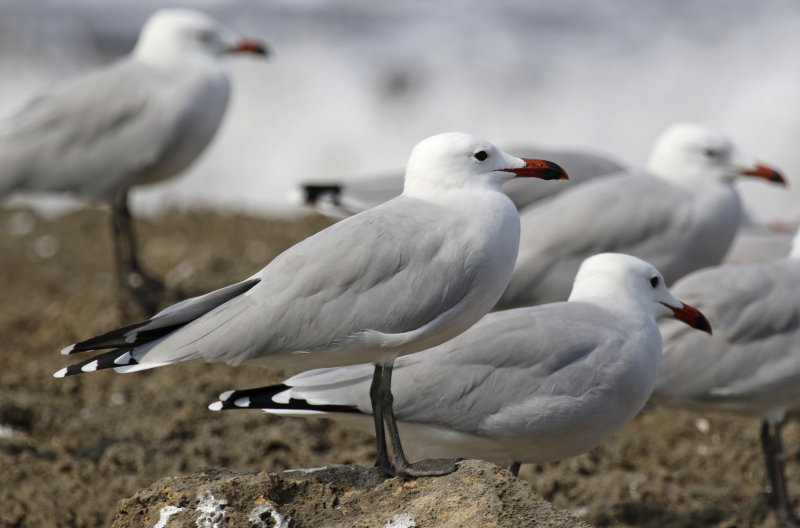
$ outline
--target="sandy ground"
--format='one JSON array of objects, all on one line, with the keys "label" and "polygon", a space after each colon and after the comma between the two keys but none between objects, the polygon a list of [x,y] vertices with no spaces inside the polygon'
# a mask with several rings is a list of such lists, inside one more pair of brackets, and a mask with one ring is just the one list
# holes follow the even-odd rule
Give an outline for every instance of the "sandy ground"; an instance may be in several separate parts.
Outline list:
[{"label": "sandy ground", "polygon": [[[57,352],[64,346],[128,322],[120,319],[112,280],[107,213],[93,210],[70,214],[53,221],[43,220],[22,209],[0,211],[0,401],[0,527],[110,526],[118,502],[165,476],[190,474],[199,466],[226,467],[236,471],[275,471],[289,468],[354,463],[370,465],[374,452],[371,438],[322,419],[274,418],[250,411],[214,413],[205,408],[221,391],[272,383],[291,373],[265,369],[193,364],[127,375],[105,372],[65,379],[52,379],[51,374],[70,362]],[[588,454],[558,463],[523,467],[521,474],[546,499],[598,526],[776,526],[759,495],[765,483],[756,422],[725,416],[701,416],[682,411],[651,407],[606,443]],[[140,221],[143,261],[157,276],[165,276],[174,300],[213,289],[248,276],[288,246],[328,224],[316,216],[297,222],[254,219],[242,216],[192,213],[168,215],[158,222]],[[800,496],[800,427],[790,423],[785,430],[791,492]]]}]

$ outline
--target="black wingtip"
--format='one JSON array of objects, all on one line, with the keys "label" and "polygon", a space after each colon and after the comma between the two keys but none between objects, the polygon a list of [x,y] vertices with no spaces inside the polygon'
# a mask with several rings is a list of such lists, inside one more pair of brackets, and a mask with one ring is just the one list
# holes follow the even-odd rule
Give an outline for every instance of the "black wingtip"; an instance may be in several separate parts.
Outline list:
[{"label": "black wingtip", "polygon": [[62,369],[53,374],[53,377],[59,378],[89,372],[138,364],[131,354],[131,348],[113,350],[69,366]]},{"label": "black wingtip", "polygon": [[292,398],[286,403],[279,403],[272,400],[276,395],[292,388],[284,384],[278,384],[259,388],[240,390],[230,390],[221,394],[218,401],[211,404],[209,408],[214,411],[236,409],[283,410],[306,411],[316,411],[330,413],[357,413],[361,412],[355,407],[346,405],[313,405],[304,400]]},{"label": "black wingtip", "polygon": [[341,185],[333,184],[305,184],[302,186],[303,192],[303,197],[305,205],[313,205],[320,201],[320,198],[330,196],[333,203],[338,204],[340,195],[342,190]]}]

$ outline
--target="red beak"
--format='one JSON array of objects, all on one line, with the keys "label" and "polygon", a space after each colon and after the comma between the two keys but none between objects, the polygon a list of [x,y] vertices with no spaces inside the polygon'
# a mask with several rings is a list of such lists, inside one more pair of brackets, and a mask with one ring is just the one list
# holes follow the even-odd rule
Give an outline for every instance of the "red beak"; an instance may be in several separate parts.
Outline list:
[{"label": "red beak", "polygon": [[712,331],[710,324],[704,315],[700,311],[693,307],[681,302],[682,308],[677,308],[662,302],[662,304],[673,311],[675,318],[696,329],[706,332],[711,335]]},{"label": "red beak", "polygon": [[520,168],[515,168],[503,169],[503,171],[513,173],[518,177],[534,177],[547,180],[564,180],[568,179],[568,175],[560,166],[553,162],[537,159],[530,159],[522,158],[526,165]]},{"label": "red beak", "polygon": [[227,53],[250,53],[258,55],[266,56],[270,55],[268,49],[262,44],[256,41],[248,39],[243,39],[234,46],[226,50]]},{"label": "red beak", "polygon": [[741,174],[754,177],[765,179],[772,182],[779,183],[785,186],[787,183],[783,176],[777,171],[767,166],[761,164],[757,164],[751,169],[741,171]]}]

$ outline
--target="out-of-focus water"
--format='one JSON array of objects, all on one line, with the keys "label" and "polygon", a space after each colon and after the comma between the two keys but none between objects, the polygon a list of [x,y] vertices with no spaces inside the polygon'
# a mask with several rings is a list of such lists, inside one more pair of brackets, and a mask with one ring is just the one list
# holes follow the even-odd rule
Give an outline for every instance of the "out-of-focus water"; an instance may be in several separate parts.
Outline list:
[{"label": "out-of-focus water", "polygon": [[[470,131],[500,144],[535,143],[556,146],[582,146],[612,153],[633,164],[643,164],[654,137],[672,121],[701,121],[728,133],[745,151],[784,170],[795,187],[800,187],[800,4],[795,0],[674,0],[667,2],[567,0],[426,1],[292,0],[261,2],[208,0],[180,3],[208,10],[239,31],[266,40],[275,53],[268,61],[232,57],[233,99],[222,130],[205,155],[180,179],[136,192],[134,207],[139,212],[157,212],[168,206],[189,207],[200,204],[264,213],[289,212],[286,196],[296,182],[306,179],[331,179],[373,174],[402,168],[413,144],[430,134],[450,130]],[[0,112],[6,113],[36,92],[66,77],[107,62],[131,49],[142,21],[163,2],[0,0]],[[760,220],[800,219],[800,190],[783,191],[764,184],[741,185],[747,206]]]}]

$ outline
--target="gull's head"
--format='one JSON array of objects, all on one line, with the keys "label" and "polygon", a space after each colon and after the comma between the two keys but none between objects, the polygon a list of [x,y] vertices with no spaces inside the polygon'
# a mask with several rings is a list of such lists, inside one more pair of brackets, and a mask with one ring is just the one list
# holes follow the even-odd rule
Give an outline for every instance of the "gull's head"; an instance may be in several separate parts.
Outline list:
[{"label": "gull's head", "polygon": [[710,180],[729,183],[742,176],[755,177],[778,183],[785,184],[784,178],[775,170],[756,161],[744,153],[724,135],[703,125],[691,123],[676,123],[667,128],[657,139],[647,163],[647,169],[655,175],[667,180],[689,185],[700,183]]},{"label": "gull's head", "polygon": [[500,150],[487,140],[465,133],[451,132],[436,135],[428,138],[417,144],[412,151],[407,165],[405,179],[405,193],[412,192],[418,189],[454,189],[487,188],[499,189],[504,182],[515,177],[535,177],[543,179],[567,179],[566,173],[556,164],[549,161],[517,158]]},{"label": "gull's head", "polygon": [[250,53],[258,55],[267,55],[266,47],[254,40],[241,37],[207,14],[193,9],[172,8],[157,10],[147,21],[142,29],[133,54],[140,59],[155,62],[163,62],[173,60],[180,60],[188,56],[201,56],[216,58],[227,53]]},{"label": "gull's head", "polygon": [[654,266],[643,260],[627,254],[611,253],[601,253],[588,258],[581,265],[575,279],[569,300],[596,302],[610,306],[629,306],[649,313],[656,319],[667,317],[673,317],[697,329],[711,333],[711,328],[706,318],[696,309],[676,299],[667,288],[662,275]]}]

